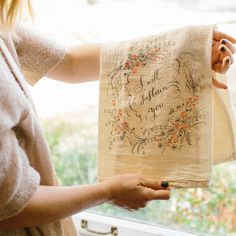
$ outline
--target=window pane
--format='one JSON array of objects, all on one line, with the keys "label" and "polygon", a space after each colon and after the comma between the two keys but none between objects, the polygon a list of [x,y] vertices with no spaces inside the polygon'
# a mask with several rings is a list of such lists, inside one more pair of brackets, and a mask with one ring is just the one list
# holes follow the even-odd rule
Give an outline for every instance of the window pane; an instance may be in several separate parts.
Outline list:
[{"label": "window pane", "polygon": [[[37,15],[34,23],[36,28],[69,45],[78,43],[116,40],[120,40],[157,33],[161,31],[191,24],[202,24],[221,23],[220,29],[236,36],[236,8],[233,0],[141,0],[123,0],[56,0],[56,6],[54,0],[42,0],[35,2]],[[57,173],[63,185],[84,184],[96,182],[97,127],[98,101],[98,82],[74,85],[68,85],[43,79],[32,90],[33,96],[41,118],[51,150]],[[200,189],[194,190],[174,190],[172,200],[152,202],[146,209],[131,213],[106,204],[90,210],[90,212],[157,225],[165,225],[166,227],[200,233],[205,233],[216,236],[236,235],[236,163],[228,163],[215,168],[211,188],[207,190]],[[232,85],[230,89],[234,99],[236,96],[236,86]],[[230,80],[236,72],[234,67],[231,72]],[[236,99],[234,105],[236,110]]]}]

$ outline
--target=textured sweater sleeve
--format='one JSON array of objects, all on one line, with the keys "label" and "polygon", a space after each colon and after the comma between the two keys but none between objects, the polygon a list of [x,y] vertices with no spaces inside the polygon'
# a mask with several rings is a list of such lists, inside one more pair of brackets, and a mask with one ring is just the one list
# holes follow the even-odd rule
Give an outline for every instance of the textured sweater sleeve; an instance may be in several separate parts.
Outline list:
[{"label": "textured sweater sleeve", "polygon": [[21,91],[13,88],[17,86],[15,81],[8,78],[6,72],[2,71],[2,64],[1,62],[0,75],[0,221],[13,216],[20,212],[26,205],[35,192],[39,185],[40,177],[38,173],[31,167],[25,152],[21,147],[15,134],[14,129],[20,122],[24,121],[29,114],[25,105],[24,99],[19,99]]},{"label": "textured sweater sleeve", "polygon": [[66,48],[63,46],[53,41],[41,34],[35,31],[24,26],[21,25],[17,27],[17,36],[14,42],[21,67],[27,81],[32,85],[33,85],[40,79],[44,76],[51,70],[62,61],[66,53]]},{"label": "textured sweater sleeve", "polygon": [[19,212],[25,207],[32,196],[36,190],[39,184],[39,176],[37,172],[31,167],[30,167],[26,156],[23,150],[19,145],[14,133],[12,130],[8,130],[2,135],[1,133],[0,144],[0,154],[1,152],[0,161],[0,221],[8,218],[15,215]]}]

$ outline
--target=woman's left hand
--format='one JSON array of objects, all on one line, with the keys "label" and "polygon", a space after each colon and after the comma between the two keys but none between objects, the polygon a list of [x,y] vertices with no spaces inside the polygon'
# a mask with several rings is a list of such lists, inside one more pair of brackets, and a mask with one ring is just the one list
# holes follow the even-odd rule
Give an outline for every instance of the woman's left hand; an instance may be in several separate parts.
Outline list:
[{"label": "woman's left hand", "polygon": [[[236,39],[222,32],[218,31],[215,30],[213,34],[212,47],[212,68],[215,72],[223,74],[226,73],[230,66],[234,61],[232,54],[234,54],[236,50],[234,44],[236,43]],[[213,77],[212,80],[213,85],[217,87],[218,88],[227,89],[227,85],[224,85],[226,84],[220,82]]]}]

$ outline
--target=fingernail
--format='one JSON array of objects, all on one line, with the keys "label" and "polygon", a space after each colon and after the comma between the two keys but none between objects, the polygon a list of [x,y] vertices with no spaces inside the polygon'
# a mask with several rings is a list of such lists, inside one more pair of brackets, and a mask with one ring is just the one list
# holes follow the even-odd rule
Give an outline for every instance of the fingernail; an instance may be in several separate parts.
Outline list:
[{"label": "fingernail", "polygon": [[169,187],[169,183],[166,181],[162,181],[161,186],[163,188],[168,188]]},{"label": "fingernail", "polygon": [[223,45],[220,49],[221,52],[224,52],[226,50],[224,46]]},{"label": "fingernail", "polygon": [[221,44],[226,44],[226,40],[223,39],[221,42]]},{"label": "fingernail", "polygon": [[228,57],[225,62],[228,64],[230,61]]}]

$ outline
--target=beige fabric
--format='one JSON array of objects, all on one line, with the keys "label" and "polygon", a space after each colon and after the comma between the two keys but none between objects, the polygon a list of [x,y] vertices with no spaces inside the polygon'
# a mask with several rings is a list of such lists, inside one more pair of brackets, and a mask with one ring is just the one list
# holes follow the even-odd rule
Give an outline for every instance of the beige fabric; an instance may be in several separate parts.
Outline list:
[{"label": "beige fabric", "polygon": [[[231,134],[227,139],[218,146],[222,136],[221,130],[225,130],[225,125],[229,128],[228,120],[221,115],[222,107],[218,102],[219,96],[215,95],[215,89],[212,96],[211,70],[211,48],[213,27],[203,26],[205,27],[189,27],[168,32],[162,34],[120,43],[111,43],[104,46],[101,56],[99,127],[99,147],[98,176],[101,181],[117,174],[132,173],[138,173],[150,178],[156,178],[169,181],[172,186],[188,188],[195,187],[208,187],[213,163],[213,153],[212,148],[214,147],[215,162],[218,163],[227,159],[233,159],[232,153],[234,152],[233,139]],[[214,98],[214,110],[217,115],[214,114],[214,146],[212,132],[213,128],[212,97]],[[224,147],[229,148],[227,152],[223,153]]]},{"label": "beige fabric", "polygon": [[[28,81],[33,84],[43,76],[58,63],[62,60],[65,54],[65,50],[40,36],[21,27],[18,34],[19,38],[15,44],[16,48],[15,51],[14,43],[10,34],[5,34],[0,41],[0,74],[0,98],[0,166],[0,220],[6,219],[16,214],[23,209],[36,190],[39,184],[48,186],[57,185],[56,175],[52,165],[48,148],[46,141],[31,100],[24,77],[21,71],[20,64],[26,73]],[[48,225],[39,225],[39,227],[15,230],[0,231],[1,236],[13,235],[16,236],[26,235],[39,236],[73,236],[77,235],[72,219],[68,218]],[[20,54],[18,58],[16,51]]]},{"label": "beige fabric", "polygon": [[[215,165],[227,162],[236,160],[235,143],[235,121],[232,108],[229,90],[213,89],[213,115],[214,113],[213,120],[213,151],[214,163]],[[216,76],[219,81],[223,81],[227,84],[226,76],[221,75],[217,74]]]}]

